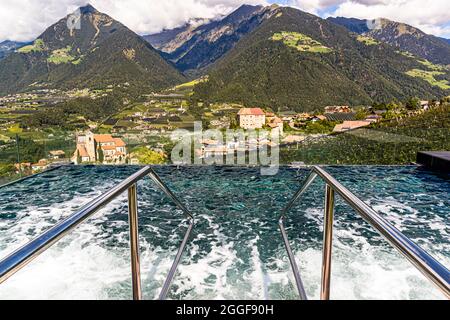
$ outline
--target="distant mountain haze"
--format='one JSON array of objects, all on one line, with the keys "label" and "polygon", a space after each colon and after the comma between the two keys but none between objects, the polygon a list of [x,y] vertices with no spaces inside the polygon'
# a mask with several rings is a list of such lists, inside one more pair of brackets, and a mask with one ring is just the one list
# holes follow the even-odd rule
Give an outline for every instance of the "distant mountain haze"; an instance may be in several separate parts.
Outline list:
[{"label": "distant mountain haze", "polygon": [[7,41],[0,42],[0,60],[4,58],[11,53],[12,53],[17,49],[26,45],[28,45],[31,43],[24,42],[20,42],[5,40]]}]

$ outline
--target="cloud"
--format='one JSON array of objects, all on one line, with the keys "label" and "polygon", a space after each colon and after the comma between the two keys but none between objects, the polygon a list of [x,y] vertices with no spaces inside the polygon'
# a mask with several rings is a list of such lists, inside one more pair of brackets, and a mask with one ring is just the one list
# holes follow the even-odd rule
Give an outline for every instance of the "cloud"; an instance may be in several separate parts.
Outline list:
[{"label": "cloud", "polygon": [[446,36],[450,37],[450,1],[446,0],[404,0],[378,1],[381,3],[372,3],[368,4],[364,2],[376,2],[367,0],[365,1],[343,1],[331,15],[336,16],[354,17],[363,19],[384,18],[408,24],[417,27],[425,32],[439,36]]},{"label": "cloud", "polygon": [[442,36],[450,37],[450,0],[286,0],[286,4],[314,14],[319,14],[328,9],[326,16],[337,16],[352,17],[364,19],[372,19],[381,17],[400,22],[406,23],[422,30],[427,33]]},{"label": "cloud", "polygon": [[89,2],[99,10],[118,20],[139,34],[146,34],[158,32],[165,28],[173,28],[181,25],[192,18],[213,18],[229,13],[242,4],[265,4],[278,2],[295,7],[314,14],[341,16],[371,19],[381,17],[410,24],[432,34],[450,37],[450,0],[279,0],[134,0],[0,0],[0,41],[7,39],[19,41],[28,41],[37,37],[48,27],[79,7]]},{"label": "cloud", "polygon": [[[300,9],[310,13],[317,14],[322,10],[327,8],[339,6],[344,3],[348,2],[348,0],[287,0],[285,3],[290,6],[292,6]],[[389,0],[353,0],[352,2],[367,5],[371,5],[382,4]]]},{"label": "cloud", "polygon": [[5,40],[28,41],[36,38],[48,27],[81,6],[90,3],[100,11],[105,13],[118,20],[139,34],[146,34],[160,31],[165,28],[171,28],[179,26],[193,18],[212,18],[229,13],[242,4],[269,4],[264,0],[93,0],[89,1],[85,0],[0,0],[0,41]]}]

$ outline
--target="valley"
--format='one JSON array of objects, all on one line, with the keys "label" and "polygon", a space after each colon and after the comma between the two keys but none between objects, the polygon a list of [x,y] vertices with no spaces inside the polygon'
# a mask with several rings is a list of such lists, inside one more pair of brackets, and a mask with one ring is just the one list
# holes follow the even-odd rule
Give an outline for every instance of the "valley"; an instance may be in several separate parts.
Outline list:
[{"label": "valley", "polygon": [[[168,163],[175,142],[171,137],[173,132],[180,129],[192,132],[196,121],[205,129],[230,130],[241,129],[240,112],[249,108],[257,109],[266,117],[260,131],[280,130],[281,160],[283,164],[300,163],[357,164],[364,162],[383,164],[406,164],[414,161],[413,153],[420,149],[448,148],[445,136],[449,126],[447,117],[450,89],[450,68],[442,54],[450,45],[422,35],[419,31],[385,20],[377,31],[367,29],[368,22],[355,19],[325,19],[289,7],[244,5],[228,15],[213,19],[195,19],[183,26],[153,35],[139,36],[119,22],[89,5],[79,8],[81,28],[71,30],[66,27],[68,16],[53,25],[32,42],[8,45],[10,49],[0,62],[0,175],[11,179],[77,160],[77,136],[85,132],[121,139],[126,146],[126,156],[122,161],[130,164]],[[420,34],[422,43],[432,55],[425,55],[407,41]],[[417,131],[430,133],[424,141],[415,139]],[[394,34],[396,30],[403,30],[401,41],[387,36]],[[221,149],[224,145],[204,145],[204,150]],[[389,137],[400,137],[399,145],[389,144]],[[383,150],[393,146],[392,157],[386,157]],[[350,150],[351,154],[339,153],[340,149]],[[354,152],[359,148],[365,148],[363,153]],[[443,121],[434,121],[439,116]]]}]

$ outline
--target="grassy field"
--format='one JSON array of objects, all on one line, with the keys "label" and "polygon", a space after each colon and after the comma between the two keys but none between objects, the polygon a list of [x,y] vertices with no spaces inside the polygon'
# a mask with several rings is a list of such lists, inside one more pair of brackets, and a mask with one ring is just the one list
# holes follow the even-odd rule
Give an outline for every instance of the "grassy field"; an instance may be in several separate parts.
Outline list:
[{"label": "grassy field", "polygon": [[72,61],[72,64],[77,65],[78,65],[82,62],[83,58],[84,57],[81,57],[77,59]]},{"label": "grassy field", "polygon": [[446,67],[445,66],[433,64],[433,63],[427,60],[418,59],[417,61],[429,69],[435,71],[445,71],[446,69]]},{"label": "grassy field", "polygon": [[373,38],[361,35],[360,34],[357,38],[358,41],[363,43],[369,46],[373,45],[377,45],[380,43],[374,39]]},{"label": "grassy field", "polygon": [[448,90],[450,89],[450,85],[448,81],[446,80],[438,80],[434,77],[441,75],[445,75],[445,72],[437,71],[429,71],[417,69],[413,69],[405,73],[408,75],[412,77],[420,78],[434,86],[436,86],[444,90]]},{"label": "grassy field", "polygon": [[69,63],[75,60],[75,57],[74,57],[70,55],[70,51],[72,50],[71,46],[66,46],[68,47],[64,48],[52,51],[52,52],[51,56],[46,60],[50,63],[57,64]]},{"label": "grassy field", "polygon": [[448,67],[440,65],[433,64],[433,63],[425,59],[419,59],[410,53],[406,52],[397,51],[397,53],[401,54],[410,58],[414,59],[425,67],[428,70],[419,69],[415,69],[409,70],[406,74],[412,77],[419,78],[427,82],[433,86],[439,87],[444,90],[450,90],[450,82],[444,79],[439,80],[435,77],[445,75],[449,71]]},{"label": "grassy field", "polygon": [[301,52],[322,53],[329,53],[333,51],[319,42],[303,34],[295,32],[288,32],[284,31],[280,33],[276,33],[272,36],[271,40],[276,41],[282,41],[286,45],[290,47],[294,48]]},{"label": "grassy field", "polygon": [[45,45],[42,39],[37,39],[32,45],[28,45],[23,47],[19,49],[18,50],[19,53],[24,53],[39,52],[45,50]]},{"label": "grassy field", "polygon": [[417,58],[412,54],[408,52],[404,51],[396,51],[396,53],[401,54],[407,57],[415,59]]},{"label": "grassy field", "polygon": [[184,89],[192,88],[196,85],[200,83],[205,82],[208,80],[206,79],[202,78],[200,79],[196,79],[192,81],[185,83],[179,85],[175,87],[175,90]]}]

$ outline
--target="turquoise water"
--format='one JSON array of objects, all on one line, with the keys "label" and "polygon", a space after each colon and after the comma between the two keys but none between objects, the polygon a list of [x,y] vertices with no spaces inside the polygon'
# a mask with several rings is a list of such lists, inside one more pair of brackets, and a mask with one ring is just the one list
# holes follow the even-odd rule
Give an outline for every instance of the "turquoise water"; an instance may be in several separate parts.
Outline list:
[{"label": "turquoise water", "polygon": [[[277,224],[280,211],[294,193],[308,173],[307,169],[282,168],[277,176],[261,176],[258,168],[206,167],[157,167],[154,169],[195,215],[197,223],[169,295],[170,299],[297,299],[293,278]],[[131,299],[126,195],[123,195],[0,286],[0,299]],[[450,185],[448,179],[414,167],[327,167],[328,171],[352,191],[446,266],[450,268]],[[343,202],[339,198],[337,202],[331,286],[333,299],[442,299],[442,295],[425,278],[397,253]],[[0,259],[56,223],[137,170],[137,167],[65,167],[0,189]],[[152,183],[149,178],[139,183],[139,199],[142,278],[144,297],[151,300],[157,297],[186,229],[181,213]],[[324,183],[318,180],[291,212],[288,222],[288,232],[310,299],[318,299],[320,278]]]}]

